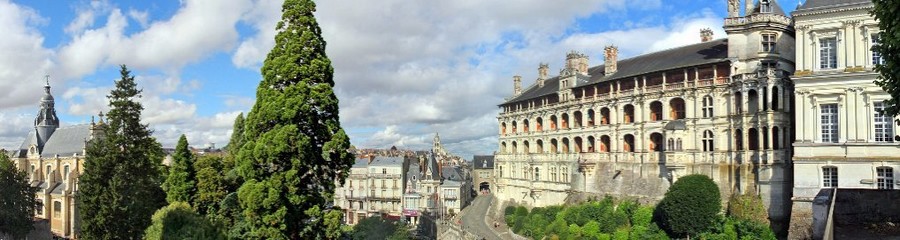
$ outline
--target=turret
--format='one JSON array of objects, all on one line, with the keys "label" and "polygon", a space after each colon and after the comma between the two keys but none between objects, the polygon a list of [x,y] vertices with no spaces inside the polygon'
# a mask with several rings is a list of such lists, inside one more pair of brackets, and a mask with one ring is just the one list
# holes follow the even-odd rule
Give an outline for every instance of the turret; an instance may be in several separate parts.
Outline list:
[{"label": "turret", "polygon": [[44,87],[45,91],[45,95],[40,99],[40,109],[35,120],[34,125],[38,142],[38,148],[42,150],[44,145],[59,126],[59,120],[56,114],[54,99],[50,91],[51,88],[49,84],[49,74],[46,78],[46,83]]}]

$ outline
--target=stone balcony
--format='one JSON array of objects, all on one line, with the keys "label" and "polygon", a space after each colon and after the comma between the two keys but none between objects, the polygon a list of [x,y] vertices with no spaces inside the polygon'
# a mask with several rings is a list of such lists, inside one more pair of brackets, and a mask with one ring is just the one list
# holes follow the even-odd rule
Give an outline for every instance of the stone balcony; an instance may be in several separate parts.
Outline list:
[{"label": "stone balcony", "polygon": [[789,26],[793,24],[791,19],[785,16],[773,14],[753,14],[753,15],[742,17],[725,18],[725,22],[724,25],[726,28],[731,27],[738,27],[752,24],[767,23],[778,23]]}]

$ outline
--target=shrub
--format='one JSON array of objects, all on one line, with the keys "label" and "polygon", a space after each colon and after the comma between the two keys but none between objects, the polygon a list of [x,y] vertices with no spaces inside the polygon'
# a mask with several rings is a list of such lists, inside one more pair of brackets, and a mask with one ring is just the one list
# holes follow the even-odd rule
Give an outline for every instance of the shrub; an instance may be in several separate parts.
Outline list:
[{"label": "shrub", "polygon": [[575,224],[570,224],[568,227],[568,228],[569,239],[580,239],[584,237],[581,227]]},{"label": "shrub", "polygon": [[627,227],[623,227],[616,230],[613,235],[613,239],[618,240],[628,240],[630,235],[631,229]]},{"label": "shrub", "polygon": [[555,235],[559,237],[561,239],[568,239],[569,233],[569,227],[566,223],[562,218],[557,218],[548,226],[547,227],[546,231],[545,231],[547,235]]},{"label": "shrub", "polygon": [[189,204],[182,202],[175,202],[158,210],[152,217],[152,223],[145,232],[144,239],[218,239],[224,238],[223,234],[205,218],[197,214]]},{"label": "shrub", "polygon": [[584,237],[591,238],[599,238],[601,234],[600,230],[600,226],[598,222],[594,221],[589,221],[583,226],[581,230]]},{"label": "shrub", "polygon": [[747,239],[752,240],[759,239],[764,240],[777,239],[774,233],[768,225],[756,222],[744,220],[735,220],[734,228],[737,233],[738,237],[743,240]]},{"label": "shrub", "polygon": [[633,226],[639,226],[648,227],[652,221],[654,208],[650,206],[640,206],[633,213],[631,218],[631,222]]},{"label": "shrub", "polygon": [[754,194],[746,194],[744,195],[735,195],[730,198],[728,205],[727,212],[729,216],[737,220],[744,220],[769,225],[768,213],[759,196]]},{"label": "shrub", "polygon": [[507,216],[515,214],[516,210],[516,207],[514,206],[507,206],[504,210],[504,215]]},{"label": "shrub", "polygon": [[654,215],[657,221],[661,226],[665,230],[671,235],[677,237],[682,237],[694,235],[704,232],[714,225],[718,215],[721,210],[721,203],[720,194],[717,185],[708,176],[696,174],[680,177],[669,189],[659,204]]}]

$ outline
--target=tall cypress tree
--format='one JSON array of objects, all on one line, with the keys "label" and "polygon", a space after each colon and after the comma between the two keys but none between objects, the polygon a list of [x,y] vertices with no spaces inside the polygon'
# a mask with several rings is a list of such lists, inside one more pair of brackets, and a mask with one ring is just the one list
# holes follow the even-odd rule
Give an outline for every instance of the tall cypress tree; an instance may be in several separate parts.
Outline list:
[{"label": "tall cypress tree", "polygon": [[35,195],[39,188],[32,187],[28,179],[26,172],[16,169],[13,162],[8,159],[6,151],[0,150],[0,184],[0,215],[0,239],[6,234],[14,239],[24,239],[27,234],[33,229],[33,216],[37,203]]},{"label": "tall cypress tree", "polygon": [[226,149],[229,153],[233,155],[237,155],[238,150],[239,151],[242,144],[243,129],[244,125],[244,120],[243,113],[241,113],[234,119],[233,129],[231,137]]},{"label": "tall cypress tree", "polygon": [[120,71],[121,79],[115,82],[115,87],[108,96],[110,109],[104,130],[104,136],[91,140],[87,146],[83,174],[79,179],[79,195],[81,222],[81,237],[85,239],[139,239],[150,224],[152,214],[165,203],[164,194],[161,188],[160,165],[163,155],[161,147],[152,136],[148,126],[140,123],[141,113],[144,107],[137,101],[141,93],[127,68],[123,64]]},{"label": "tall cypress tree", "polygon": [[196,172],[193,165],[195,157],[188,147],[188,142],[185,135],[182,134],[176,146],[173,158],[173,162],[163,186],[163,190],[166,191],[166,199],[169,203],[182,202],[190,203],[194,201],[196,190]]},{"label": "tall cypress tree", "polygon": [[261,70],[263,78],[257,89],[256,102],[245,120],[243,142],[237,158],[237,171],[243,182],[238,191],[238,198],[245,217],[241,220],[250,228],[244,238],[259,239],[322,239],[337,235],[327,233],[326,216],[335,215],[326,207],[332,199],[336,180],[344,181],[354,158],[347,150],[350,146],[349,139],[340,125],[338,117],[338,100],[333,91],[333,69],[325,51],[325,42],[321,36],[321,30],[314,17],[315,5],[312,0],[285,0],[282,9],[282,19],[277,25],[276,43],[268,55]]}]

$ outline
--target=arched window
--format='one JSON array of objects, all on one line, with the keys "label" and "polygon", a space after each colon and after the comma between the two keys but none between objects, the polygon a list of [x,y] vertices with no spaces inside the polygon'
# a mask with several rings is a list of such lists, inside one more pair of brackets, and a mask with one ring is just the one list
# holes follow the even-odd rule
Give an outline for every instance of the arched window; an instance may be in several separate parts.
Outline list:
[{"label": "arched window", "polygon": [[511,147],[511,151],[513,154],[517,154],[519,153],[517,147],[517,142],[515,141],[513,141]]},{"label": "arched window", "polygon": [[568,138],[563,138],[562,141],[562,153],[570,153],[570,142]]},{"label": "arched window", "polygon": [[768,110],[768,92],[767,88],[762,88],[762,109],[760,110],[764,111]]},{"label": "arched window", "polygon": [[567,167],[562,167],[562,175],[561,173],[562,182],[568,182],[568,180],[569,172]]},{"label": "arched window", "polygon": [[768,150],[770,148],[769,145],[769,140],[768,135],[769,137],[769,132],[768,127],[763,127],[761,132],[763,145],[762,147],[764,150]]},{"label": "arched window", "polygon": [[595,144],[596,141],[594,137],[592,136],[588,136],[587,141],[587,147],[586,151],[589,152],[594,152],[596,151]]},{"label": "arched window", "polygon": [[713,152],[714,150],[714,136],[712,131],[710,130],[705,130],[703,134],[702,140],[703,150],[705,152]]},{"label": "arched window", "polygon": [[540,139],[538,139],[536,143],[537,143],[537,149],[536,153],[544,153],[543,141]]},{"label": "arched window", "polygon": [[775,111],[779,110],[779,99],[780,101],[779,91],[777,86],[773,86],[772,89],[772,95],[771,108],[774,112]]},{"label": "arched window", "polygon": [[610,152],[610,147],[609,149],[610,143],[610,137],[607,135],[603,135],[602,137],[601,135],[600,151],[603,152]]},{"label": "arched window", "polygon": [[749,91],[748,92],[748,109],[749,113],[754,113],[759,111],[759,98],[758,94],[755,90],[751,90]]},{"label": "arched window", "polygon": [[575,147],[574,151],[575,153],[579,153],[583,152],[583,147],[582,149],[583,143],[582,138],[580,137],[576,137],[573,139],[575,143],[574,147]]},{"label": "arched window", "polygon": [[655,101],[650,104],[650,120],[653,121],[658,121],[662,120],[662,103],[658,101]]},{"label": "arched window", "polygon": [[524,119],[523,122],[523,126],[522,131],[526,133],[529,131],[530,126],[529,121],[528,119]]},{"label": "arched window", "polygon": [[563,113],[561,119],[561,128],[564,129],[568,129],[569,127],[569,116],[567,113]]},{"label": "arched window", "polygon": [[757,129],[755,128],[750,128],[748,132],[749,137],[748,140],[749,150],[759,150],[759,133]]},{"label": "arched window", "polygon": [[68,165],[64,165],[64,169],[63,174],[64,180],[67,180],[69,177],[70,170],[70,166]]},{"label": "arched window", "polygon": [[539,116],[536,120],[536,131],[541,132],[543,129],[543,119],[540,117]]},{"label": "arched window", "polygon": [[711,118],[714,116],[713,113],[713,99],[711,96],[707,95],[708,96],[703,97],[702,104],[703,104],[702,109],[704,119],[705,118]]},{"label": "arched window", "polygon": [[743,111],[742,107],[743,105],[743,100],[742,93],[738,91],[739,92],[735,92],[734,97],[734,110],[735,108],[734,114],[741,114]]},{"label": "arched window", "polygon": [[605,107],[600,110],[601,118],[600,122],[603,126],[604,125],[610,124],[610,112],[609,108]]},{"label": "arched window", "polygon": [[661,133],[652,133],[650,136],[650,142],[649,149],[651,149],[651,151],[655,151],[658,152],[663,151],[663,137]]},{"label": "arched window", "polygon": [[581,112],[580,111],[576,111],[573,113],[574,119],[574,120],[572,123],[573,127],[576,128],[580,128],[582,125],[582,121],[583,117]]},{"label": "arched window", "polygon": [[550,130],[556,130],[557,128],[557,122],[558,120],[556,116],[555,115],[551,115],[550,120]]},{"label": "arched window", "polygon": [[630,134],[626,134],[623,138],[623,150],[626,152],[635,152],[634,145],[635,141],[634,136]]},{"label": "arched window", "polygon": [[623,122],[626,123],[633,123],[635,119],[634,118],[634,106],[630,104],[623,106],[623,113],[624,111],[623,118]]},{"label": "arched window", "polygon": [[685,102],[683,99],[679,98],[672,98],[669,103],[670,107],[670,118],[673,119],[682,119],[686,118]]},{"label": "arched window", "polygon": [[[781,140],[779,134],[779,129],[777,126],[773,126],[772,128],[773,150],[777,150],[780,149],[781,145],[780,147]],[[775,106],[774,103],[773,106]]]},{"label": "arched window", "polygon": [[593,109],[589,109],[587,112],[587,126],[590,127],[594,126],[595,124],[595,112]]},{"label": "arched window", "polygon": [[534,181],[540,181],[540,171],[539,167],[535,167],[534,170]]},{"label": "arched window", "polygon": [[742,140],[743,140],[742,130],[740,129],[736,129],[734,134],[735,144],[735,149],[738,150],[743,150],[743,144]]},{"label": "arched window", "polygon": [[558,145],[558,140],[556,139],[551,139],[551,144],[550,149],[551,153],[558,153],[559,150]]},{"label": "arched window", "polygon": [[506,135],[507,127],[506,123],[504,122],[502,122],[500,127],[501,129],[501,133],[502,135]]},{"label": "arched window", "polygon": [[523,144],[524,150],[523,148],[523,153],[527,154],[531,153],[530,150],[530,146],[528,141],[526,139],[524,142],[523,140]]},{"label": "arched window", "polygon": [[517,134],[517,121],[513,121],[512,124],[512,128],[511,133],[515,134],[516,132]]},{"label": "arched window", "polygon": [[507,151],[507,144],[506,142],[502,142],[501,144],[501,148],[500,152],[504,154],[505,154],[509,153]]}]

